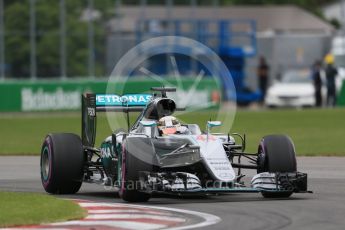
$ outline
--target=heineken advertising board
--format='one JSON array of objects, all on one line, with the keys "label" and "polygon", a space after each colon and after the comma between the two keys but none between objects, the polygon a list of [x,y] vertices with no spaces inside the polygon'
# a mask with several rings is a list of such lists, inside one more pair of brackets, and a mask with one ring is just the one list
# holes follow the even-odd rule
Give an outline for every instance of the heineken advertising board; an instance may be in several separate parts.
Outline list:
[{"label": "heineken advertising board", "polygon": [[[5,81],[0,83],[0,95],[1,99],[0,108],[0,112],[29,111],[78,110],[81,106],[81,94],[86,92],[102,94],[106,93],[108,81],[104,80],[86,81],[88,80],[42,80],[40,81]],[[203,104],[215,105],[209,101],[219,103],[220,90],[216,81],[212,78],[205,78],[198,83],[192,96],[189,95],[189,90],[194,84],[194,78],[182,79],[182,89],[177,89],[180,97],[176,98],[173,94],[171,97],[176,99],[183,98],[183,95],[189,96],[191,102],[187,105],[197,106]],[[123,88],[122,92],[111,92],[116,94],[139,93],[150,93],[150,88],[156,86],[161,86],[161,83],[153,80],[141,79],[131,79],[125,82],[116,82],[116,88]],[[171,84],[177,86],[176,79],[167,79]]]}]

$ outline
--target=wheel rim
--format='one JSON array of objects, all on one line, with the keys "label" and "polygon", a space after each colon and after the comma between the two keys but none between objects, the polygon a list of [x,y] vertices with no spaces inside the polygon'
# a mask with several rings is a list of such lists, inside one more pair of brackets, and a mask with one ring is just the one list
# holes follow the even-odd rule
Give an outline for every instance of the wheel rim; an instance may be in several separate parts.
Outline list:
[{"label": "wheel rim", "polygon": [[262,142],[259,146],[258,150],[258,154],[257,163],[258,168],[257,172],[259,173],[263,172],[268,171],[266,155],[264,151],[263,143]]},{"label": "wheel rim", "polygon": [[42,152],[41,169],[42,176],[44,181],[47,181],[49,177],[50,169],[50,162],[49,151],[48,147],[45,147]]}]

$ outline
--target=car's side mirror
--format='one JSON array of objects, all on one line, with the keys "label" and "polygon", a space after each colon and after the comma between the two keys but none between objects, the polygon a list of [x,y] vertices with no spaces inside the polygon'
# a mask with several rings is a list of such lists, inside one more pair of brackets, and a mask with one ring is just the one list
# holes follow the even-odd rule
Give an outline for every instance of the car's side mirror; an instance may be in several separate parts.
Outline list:
[{"label": "car's side mirror", "polygon": [[145,127],[153,127],[157,125],[157,122],[155,121],[140,121],[140,125],[141,124]]},{"label": "car's side mirror", "polygon": [[221,124],[221,121],[208,121],[207,124],[208,127],[210,128],[218,126],[221,126],[222,122]]},{"label": "car's side mirror", "polygon": [[214,127],[221,126],[222,122],[221,124],[221,121],[208,121],[207,124],[207,136],[210,132],[210,129]]}]

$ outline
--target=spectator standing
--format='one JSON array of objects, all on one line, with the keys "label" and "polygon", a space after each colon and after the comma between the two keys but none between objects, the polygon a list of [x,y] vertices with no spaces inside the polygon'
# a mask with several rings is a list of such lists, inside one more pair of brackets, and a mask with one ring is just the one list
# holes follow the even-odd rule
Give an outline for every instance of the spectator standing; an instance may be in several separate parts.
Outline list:
[{"label": "spectator standing", "polygon": [[315,106],[317,107],[321,107],[322,105],[322,96],[321,91],[322,87],[321,70],[321,61],[317,60],[314,64],[312,68],[312,76],[315,92],[314,94],[315,98]]},{"label": "spectator standing", "polygon": [[259,82],[259,86],[262,93],[262,101],[264,101],[266,93],[269,77],[269,68],[270,68],[266,61],[265,57],[261,56],[260,56],[259,60],[259,64],[257,70],[257,74]]},{"label": "spectator standing", "polygon": [[333,55],[329,54],[325,57],[326,68],[325,69],[326,80],[327,90],[327,106],[334,107],[336,104],[336,87],[335,80],[338,73],[337,69],[334,66],[334,59]]}]

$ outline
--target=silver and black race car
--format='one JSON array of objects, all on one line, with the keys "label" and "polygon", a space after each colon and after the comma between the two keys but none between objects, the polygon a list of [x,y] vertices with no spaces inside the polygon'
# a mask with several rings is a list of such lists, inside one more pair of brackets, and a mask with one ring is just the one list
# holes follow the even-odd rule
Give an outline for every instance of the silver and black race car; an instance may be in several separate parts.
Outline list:
[{"label": "silver and black race car", "polygon": [[[81,139],[77,134],[67,133],[60,133],[48,134],[42,145],[40,169],[43,187],[48,193],[59,194],[70,194],[78,192],[83,182],[102,184],[106,186],[112,186],[122,199],[129,202],[141,202],[148,201],[153,195],[158,193],[183,195],[190,194],[218,194],[240,192],[247,192],[260,193],[265,197],[272,198],[289,197],[293,193],[302,193],[307,192],[307,174],[297,171],[294,143],[287,135],[270,135],[263,137],[259,144],[257,153],[245,153],[245,137],[238,134],[211,133],[212,128],[222,124],[218,121],[206,121],[206,131],[201,131],[197,124],[181,124],[178,119],[172,116],[174,112],[182,109],[176,107],[175,101],[167,97],[167,92],[176,91],[176,88],[154,87],[151,94],[129,94],[121,96],[113,94],[87,94],[82,96],[82,132]],[[97,112],[122,112],[127,113],[128,131],[116,131],[104,140],[99,148],[95,146]],[[241,169],[252,169],[257,171],[256,175],[245,185]],[[132,126],[129,125],[129,115],[131,111],[142,112]],[[245,157],[246,163],[241,161]],[[241,141],[236,143],[235,138]]]}]

